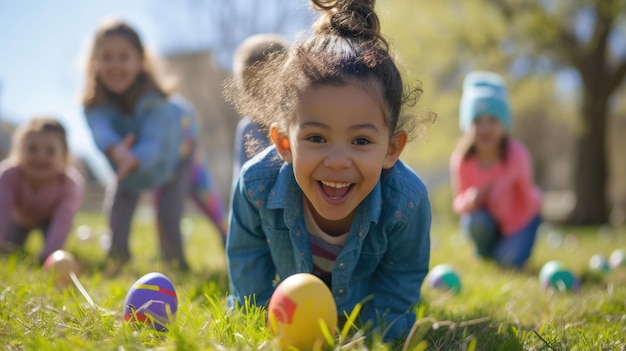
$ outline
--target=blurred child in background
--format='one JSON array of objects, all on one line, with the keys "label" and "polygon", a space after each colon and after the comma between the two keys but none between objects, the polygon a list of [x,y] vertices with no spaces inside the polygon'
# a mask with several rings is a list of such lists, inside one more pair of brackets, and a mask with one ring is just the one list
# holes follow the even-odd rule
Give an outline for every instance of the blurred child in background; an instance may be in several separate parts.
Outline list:
[{"label": "blurred child in background", "polygon": [[426,188],[417,175],[399,159],[417,121],[403,111],[404,103],[417,100],[420,89],[405,89],[401,75],[382,35],[373,0],[331,1],[313,0],[312,5],[322,13],[311,38],[292,44],[285,55],[276,55],[266,62],[251,86],[253,93],[243,93],[237,90],[228,94],[243,115],[249,116],[269,131],[273,146],[265,149],[243,166],[233,193],[227,251],[232,302],[266,305],[278,283],[293,274],[305,272],[315,274],[329,286],[335,300],[340,318],[352,312],[357,304],[362,304],[360,322],[378,328],[387,340],[405,336],[415,321],[415,307],[421,297],[421,286],[429,266],[431,210]]},{"label": "blurred child in background", "polygon": [[[209,215],[224,236],[226,231],[225,208],[207,170],[194,165],[198,134],[198,126],[196,116],[191,105],[180,96],[168,94],[157,82],[142,43],[136,31],[124,22],[115,21],[103,24],[97,31],[89,57],[86,88],[84,92],[83,102],[87,121],[97,146],[106,156],[118,176],[113,191],[108,194],[107,207],[110,211],[109,223],[112,237],[107,270],[113,274],[131,257],[128,244],[131,221],[141,193],[145,191],[153,191],[155,199],[157,227],[162,255],[167,263],[184,271],[189,268],[185,258],[180,226],[186,198],[193,194],[204,213]],[[213,187],[204,190],[201,185]]]},{"label": "blurred child in background", "polygon": [[72,228],[74,217],[81,207],[84,193],[84,178],[71,164],[65,128],[55,118],[37,117],[30,120],[18,128],[13,135],[13,146],[10,156],[0,163],[0,246],[4,252],[22,249],[31,231],[39,228],[43,233],[45,244],[39,255],[39,262],[43,263],[51,253],[62,248]]},{"label": "blurred child in background", "polygon": [[[281,36],[274,34],[258,34],[249,37],[238,46],[235,52],[233,62],[233,70],[234,82],[241,93],[255,93],[250,87],[257,78],[256,74],[261,68],[264,62],[273,55],[283,53],[286,49],[288,44],[286,39]],[[233,187],[239,177],[240,170],[242,165],[253,156],[272,143],[268,138],[268,131],[258,124],[253,121],[249,116],[243,116],[240,120],[237,125],[234,141],[234,148]]]},{"label": "blurred child in background", "polygon": [[463,84],[463,92],[460,108],[460,127],[465,134],[451,156],[450,168],[454,197],[453,208],[460,215],[462,228],[474,242],[477,254],[482,258],[494,260],[502,266],[522,268],[530,257],[540,220],[540,193],[533,180],[532,165],[530,155],[522,143],[510,137],[511,117],[507,91],[502,77],[492,72],[474,71],[467,75]]}]

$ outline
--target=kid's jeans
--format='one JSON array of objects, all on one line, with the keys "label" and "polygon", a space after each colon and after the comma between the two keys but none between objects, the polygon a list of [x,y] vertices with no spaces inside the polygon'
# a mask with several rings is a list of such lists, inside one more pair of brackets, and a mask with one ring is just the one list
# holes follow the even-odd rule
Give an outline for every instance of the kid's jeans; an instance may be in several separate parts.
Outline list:
[{"label": "kid's jeans", "polygon": [[461,216],[461,227],[466,234],[473,240],[476,247],[476,251],[479,256],[486,259],[494,259],[499,265],[510,267],[521,268],[529,258],[535,241],[537,230],[541,222],[539,214],[535,217],[523,228],[514,234],[507,236],[503,236],[497,226],[496,222],[488,211],[482,209]]},{"label": "kid's jeans", "polygon": [[[192,166],[192,154],[180,161],[171,179],[155,191],[155,200],[157,227],[159,236],[159,241],[162,255],[165,261],[182,269],[188,269],[184,253],[180,224],[183,213],[185,201],[189,191]],[[128,245],[131,223],[141,193],[129,191],[118,187],[113,192],[109,223],[112,237],[109,258],[122,262],[128,261],[131,257]]]}]

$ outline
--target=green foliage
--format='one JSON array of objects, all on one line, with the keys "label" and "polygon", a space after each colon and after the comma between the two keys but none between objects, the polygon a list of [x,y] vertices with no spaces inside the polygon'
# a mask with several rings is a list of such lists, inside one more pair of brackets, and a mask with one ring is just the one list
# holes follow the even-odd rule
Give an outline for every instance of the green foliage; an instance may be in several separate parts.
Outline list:
[{"label": "green foliage", "polygon": [[[532,124],[537,124],[535,131],[540,132],[547,120],[559,123],[567,121],[561,130],[561,134],[579,126],[581,94],[571,87],[565,92],[557,92],[555,85],[556,74],[562,68],[576,68],[573,49],[566,44],[567,40],[574,40],[573,18],[580,9],[599,6],[603,13],[622,14],[615,16],[615,31],[619,33],[626,27],[626,2],[620,0],[610,1],[599,0],[557,1],[514,0],[494,1],[469,0],[394,0],[393,3],[379,2],[383,33],[389,38],[399,63],[406,73],[408,83],[421,82],[425,92],[418,104],[417,113],[435,112],[438,116],[435,123],[428,125],[422,139],[409,147],[403,158],[417,169],[432,172],[444,168],[451,152],[459,137],[458,116],[462,79],[471,70],[489,70],[501,73],[506,77],[511,97],[515,126],[521,123],[522,127],[513,130],[514,135],[526,136],[520,129],[532,129]],[[551,137],[529,131],[533,142],[546,137],[548,145]],[[592,45],[591,41],[587,46],[582,45],[579,54]],[[539,120],[529,120],[536,115]]]}]

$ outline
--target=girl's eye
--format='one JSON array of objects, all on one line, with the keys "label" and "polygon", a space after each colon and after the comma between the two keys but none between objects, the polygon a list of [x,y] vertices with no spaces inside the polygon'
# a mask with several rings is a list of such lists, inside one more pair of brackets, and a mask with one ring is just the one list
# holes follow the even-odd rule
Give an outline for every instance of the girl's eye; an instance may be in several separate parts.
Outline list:
[{"label": "girl's eye", "polygon": [[306,140],[316,143],[321,143],[325,142],[325,139],[321,136],[317,135],[313,135],[306,138]]},{"label": "girl's eye", "polygon": [[27,148],[27,153],[31,155],[33,155],[37,154],[38,150],[38,147],[35,145],[29,145]]},{"label": "girl's eye", "polygon": [[353,141],[353,144],[360,145],[366,145],[371,143],[368,139],[364,138],[358,138]]}]

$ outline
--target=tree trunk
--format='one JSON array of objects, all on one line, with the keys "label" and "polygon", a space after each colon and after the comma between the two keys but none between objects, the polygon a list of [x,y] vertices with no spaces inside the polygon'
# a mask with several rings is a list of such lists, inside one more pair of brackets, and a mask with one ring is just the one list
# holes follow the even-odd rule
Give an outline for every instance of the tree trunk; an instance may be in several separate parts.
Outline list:
[{"label": "tree trunk", "polygon": [[574,192],[576,199],[576,204],[567,221],[570,225],[598,225],[606,223],[608,219],[607,188],[607,173],[606,132],[607,106],[608,98],[600,91],[586,88],[584,93],[582,110],[583,126],[582,130],[577,141],[577,152],[575,170]]}]

